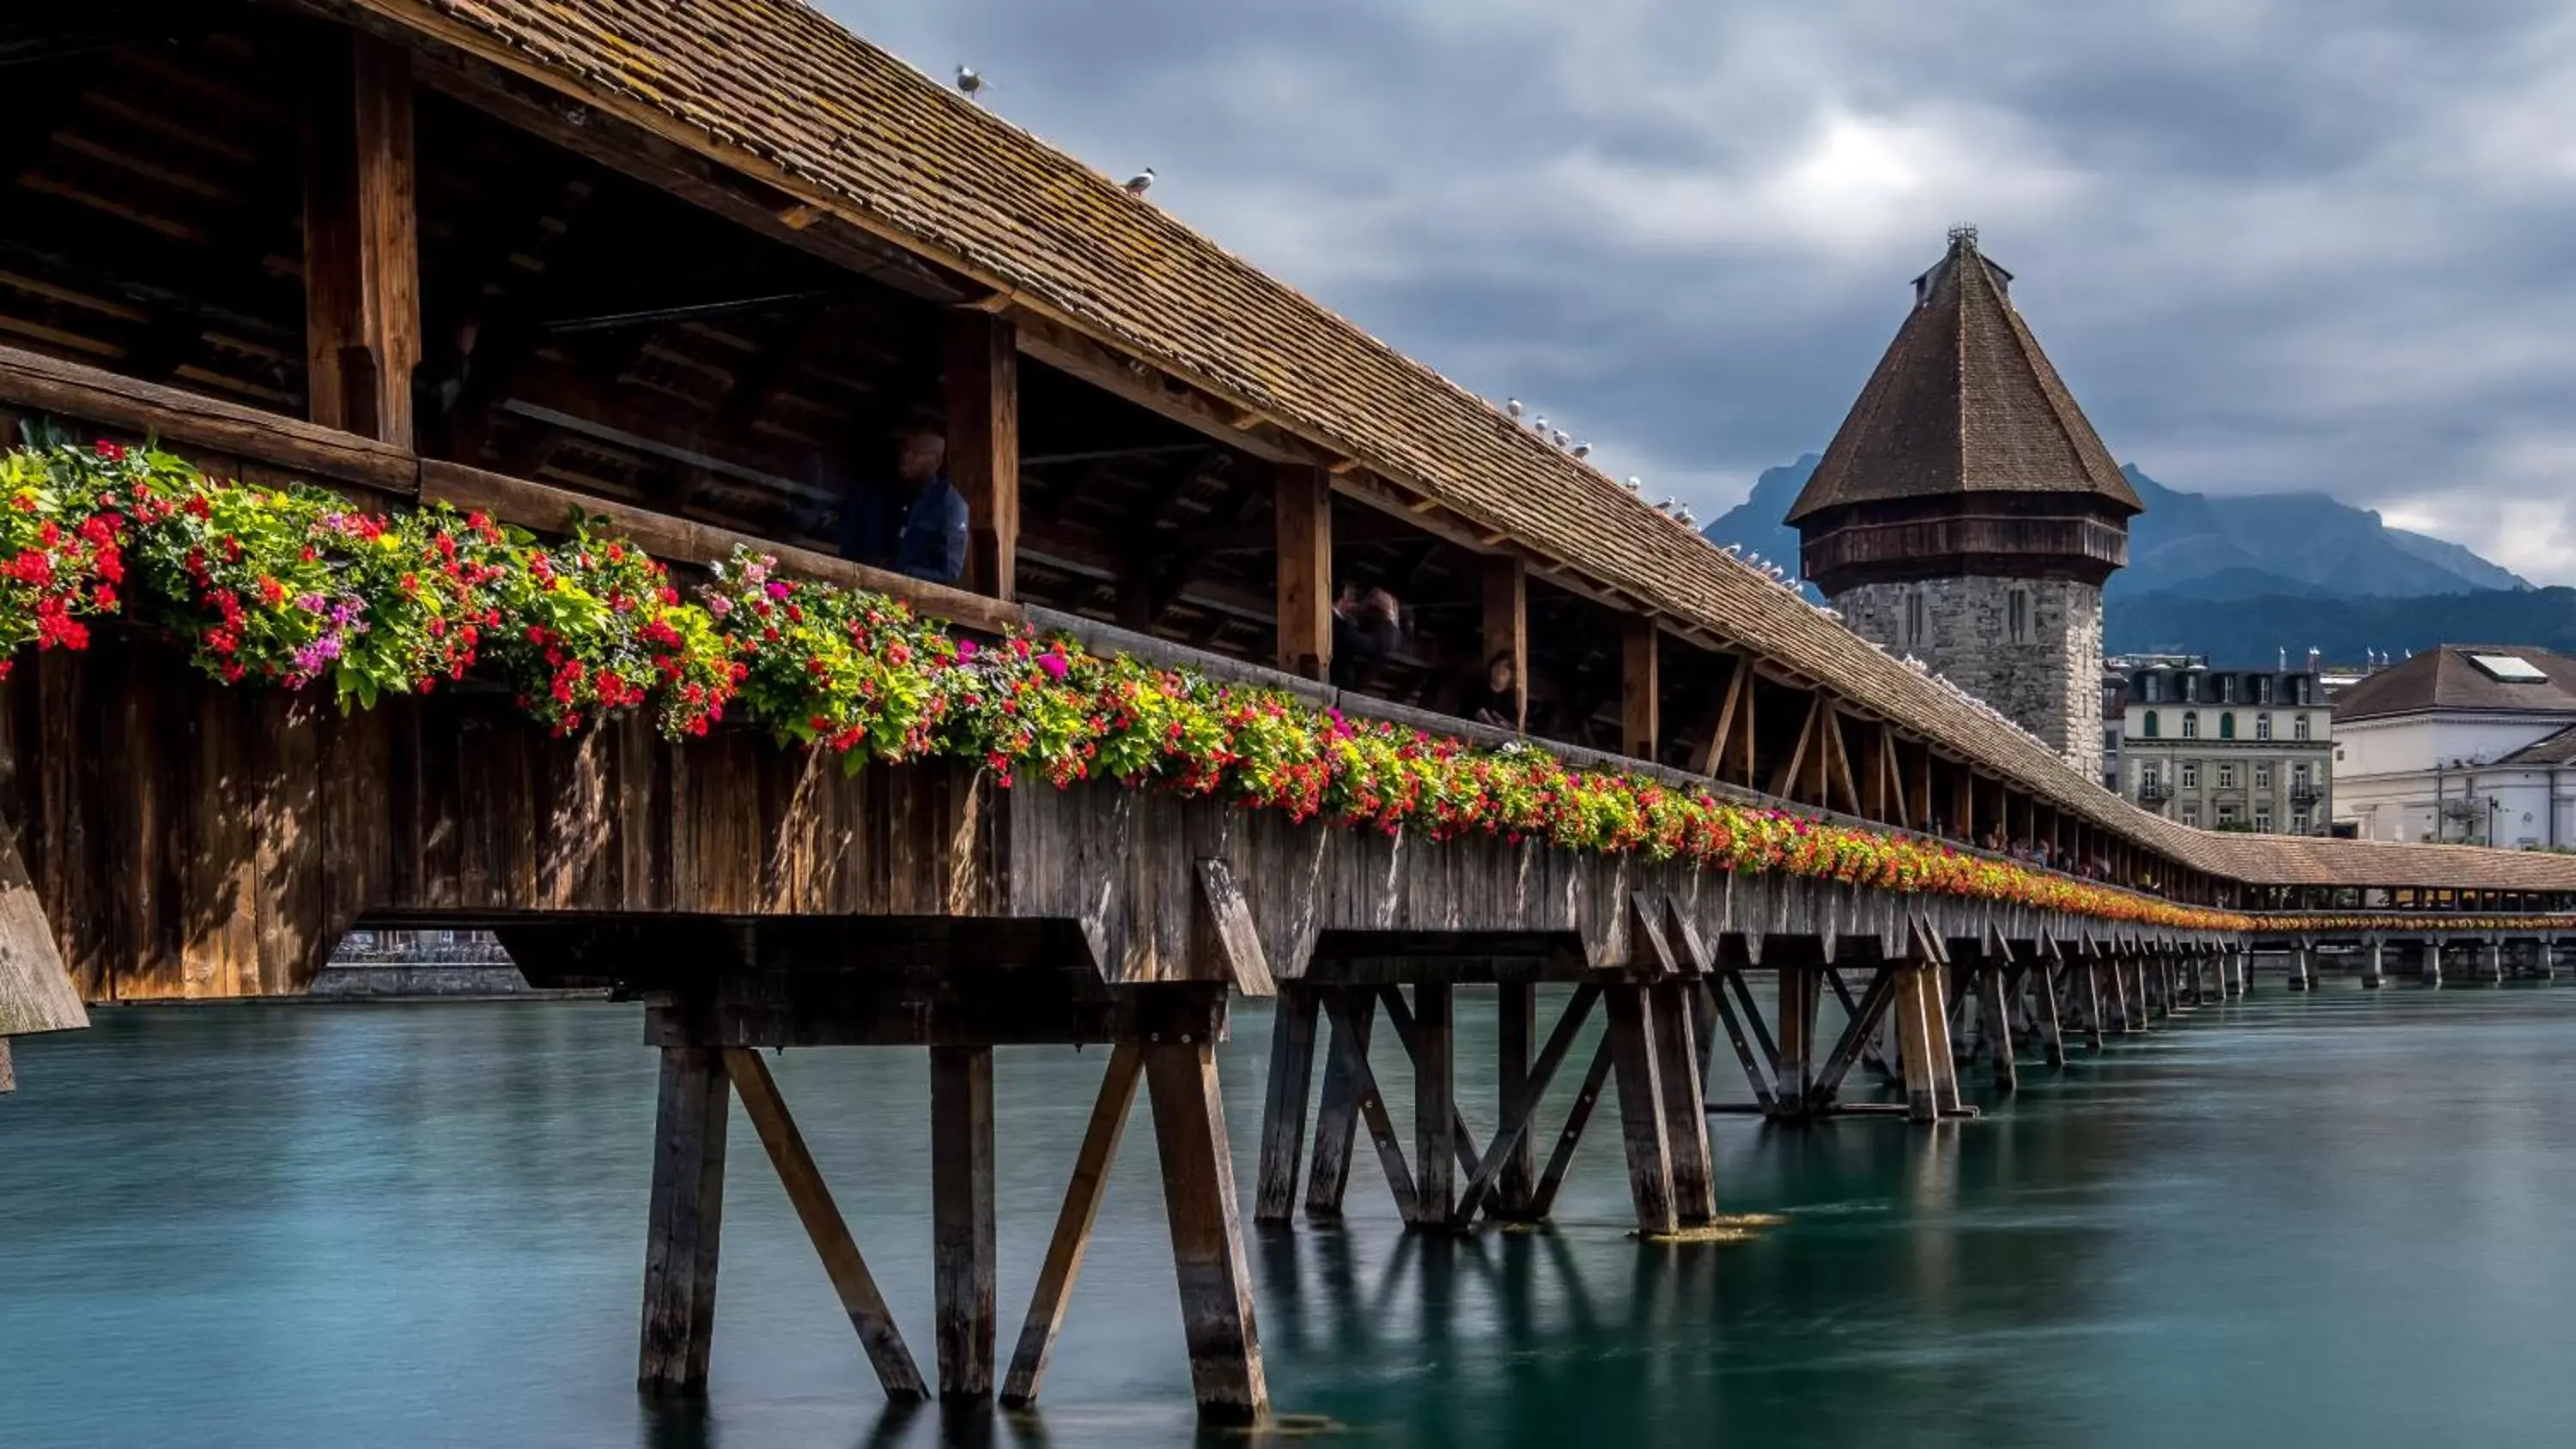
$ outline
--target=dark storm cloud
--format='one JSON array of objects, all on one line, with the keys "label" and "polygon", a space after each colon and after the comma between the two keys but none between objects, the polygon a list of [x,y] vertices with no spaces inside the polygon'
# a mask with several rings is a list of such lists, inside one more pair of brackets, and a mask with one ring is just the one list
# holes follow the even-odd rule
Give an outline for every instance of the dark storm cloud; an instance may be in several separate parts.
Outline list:
[{"label": "dark storm cloud", "polygon": [[991,107],[1114,174],[1156,166],[1158,202],[1220,241],[1481,393],[1518,396],[1597,445],[1599,462],[1712,510],[1737,498],[1756,471],[1824,443],[1903,314],[1907,279],[1937,255],[1948,224],[1977,222],[1990,253],[2020,274],[2015,296],[2115,452],[2177,487],[2219,491],[2321,489],[2463,542],[2536,578],[2576,579],[2576,11],[2546,3],[2163,0],[2159,3],[1648,4],[1633,0],[1321,0],[1297,4],[1148,0],[826,0],[826,9],[936,76],[970,60],[991,78]]}]

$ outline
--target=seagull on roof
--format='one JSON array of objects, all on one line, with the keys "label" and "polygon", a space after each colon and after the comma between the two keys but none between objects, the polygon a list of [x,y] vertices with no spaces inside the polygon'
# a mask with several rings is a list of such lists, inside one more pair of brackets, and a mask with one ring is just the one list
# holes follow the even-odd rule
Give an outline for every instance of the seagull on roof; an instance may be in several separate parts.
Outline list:
[{"label": "seagull on roof", "polygon": [[1553,441],[1558,448],[1565,449],[1569,444],[1571,436],[1561,429],[1553,432],[1551,436]]},{"label": "seagull on roof", "polygon": [[1667,496],[1657,504],[1658,510],[1668,514],[1672,513],[1677,505],[1677,499]]},{"label": "seagull on roof", "polygon": [[1677,515],[1680,522],[1687,527],[1696,527],[1695,517],[1689,507],[1685,503]]},{"label": "seagull on roof", "polygon": [[1642,481],[1640,477],[1633,475],[1626,480],[1626,488],[1633,494],[1642,493]]},{"label": "seagull on roof", "polygon": [[1127,180],[1123,186],[1131,196],[1143,197],[1157,179],[1157,174],[1153,168],[1147,167]]},{"label": "seagull on roof", "polygon": [[1731,542],[1724,545],[1720,551],[1731,556],[1739,556],[1743,547],[1740,542]]},{"label": "seagull on roof", "polygon": [[1533,430],[1539,434],[1543,439],[1547,436],[1549,430],[1547,420],[1543,414],[1535,418],[1532,423]]},{"label": "seagull on roof", "polygon": [[1572,455],[1579,459],[1587,458],[1592,449],[1588,442],[1578,441],[1571,448]]},{"label": "seagull on roof", "polygon": [[1522,417],[1524,409],[1522,402],[1516,397],[1506,399],[1505,407],[1509,416],[1517,421]]},{"label": "seagull on roof", "polygon": [[956,69],[955,85],[960,92],[971,98],[977,96],[985,84],[983,77],[969,65],[961,64]]}]

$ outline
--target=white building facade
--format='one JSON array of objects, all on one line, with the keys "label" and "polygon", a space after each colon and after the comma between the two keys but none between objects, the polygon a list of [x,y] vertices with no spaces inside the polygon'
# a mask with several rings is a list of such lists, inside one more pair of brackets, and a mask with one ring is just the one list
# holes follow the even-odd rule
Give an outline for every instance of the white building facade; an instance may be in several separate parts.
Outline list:
[{"label": "white building facade", "polygon": [[2529,849],[2576,849],[2576,659],[2544,650],[2498,646],[2444,646],[2367,677],[2336,700],[2336,819],[2362,838],[2398,841],[2440,841]]},{"label": "white building facade", "polygon": [[2110,661],[2123,678],[2121,718],[2115,744],[2106,723],[2106,747],[2118,761],[2116,789],[2134,803],[2193,827],[2285,834],[2326,834],[2335,816],[2334,718],[2315,675],[2307,671],[2214,669],[2197,656],[2158,656]]}]

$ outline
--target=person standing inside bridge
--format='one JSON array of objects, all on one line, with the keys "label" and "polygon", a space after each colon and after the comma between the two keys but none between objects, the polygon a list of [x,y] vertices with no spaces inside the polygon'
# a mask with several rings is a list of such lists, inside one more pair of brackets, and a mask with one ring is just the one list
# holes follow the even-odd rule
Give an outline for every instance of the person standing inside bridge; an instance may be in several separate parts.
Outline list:
[{"label": "person standing inside bridge", "polygon": [[840,551],[847,559],[929,582],[953,585],[964,575],[969,522],[967,505],[944,473],[946,440],[938,431],[914,427],[897,435],[892,476],[884,482],[861,481],[844,489],[839,528]]}]

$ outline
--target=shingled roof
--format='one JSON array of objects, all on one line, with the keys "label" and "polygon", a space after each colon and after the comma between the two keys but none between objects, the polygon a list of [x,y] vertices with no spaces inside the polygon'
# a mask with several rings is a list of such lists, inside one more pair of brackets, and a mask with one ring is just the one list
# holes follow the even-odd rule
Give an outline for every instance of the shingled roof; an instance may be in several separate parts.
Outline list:
[{"label": "shingled roof", "polygon": [[[2342,692],[2333,705],[2337,723],[2440,710],[2576,716],[2576,658],[2547,650],[2516,646],[2445,644],[2365,677]],[[2534,679],[2507,679],[2476,661],[2480,658],[2522,660],[2542,677]]]},{"label": "shingled roof", "polygon": [[[1115,181],[987,112],[795,0],[307,0],[412,40],[508,70],[767,184],[1006,297],[1011,306],[1063,325],[1365,465],[1368,471],[1686,626],[1732,641],[1879,713],[2061,810],[2198,869],[2263,884],[2261,837],[2216,837],[2137,809],[2029,738],[1946,691],[1479,399],[1125,191]],[[2034,388],[2111,502],[2139,505],[2010,307],[1978,304],[1979,348],[2009,378],[2007,342],[2026,359],[2015,416],[2028,415]],[[2550,889],[2576,889],[2576,857],[2559,860]],[[2468,884],[2455,857],[2424,883]]]},{"label": "shingled roof", "polygon": [[1973,228],[1961,228],[1941,261],[1914,281],[1919,298],[1785,519],[1793,525],[1822,511],[1847,505],[1995,493],[2091,495],[2129,515],[2144,507],[2008,298],[2011,275],[1979,252]]}]

